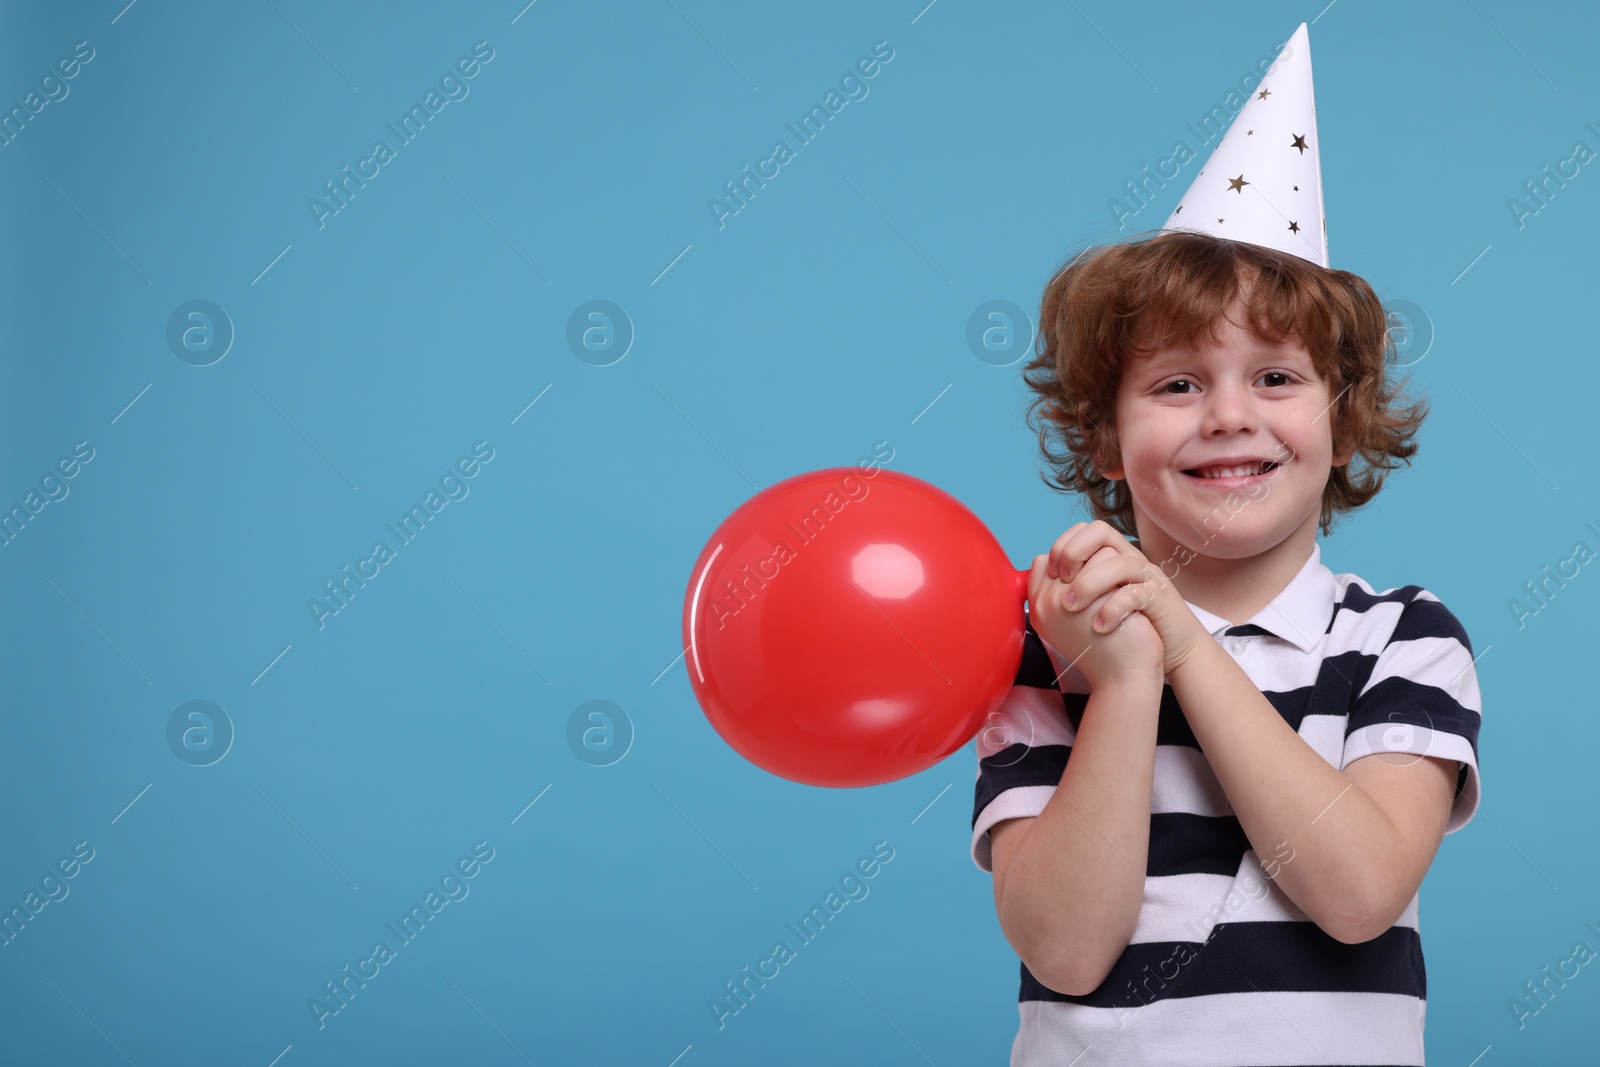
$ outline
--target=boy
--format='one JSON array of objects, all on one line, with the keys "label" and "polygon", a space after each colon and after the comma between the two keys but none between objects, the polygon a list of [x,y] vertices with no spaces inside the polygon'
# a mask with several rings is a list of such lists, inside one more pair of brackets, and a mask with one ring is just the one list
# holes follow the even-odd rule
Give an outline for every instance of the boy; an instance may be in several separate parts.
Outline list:
[{"label": "boy", "polygon": [[[1052,281],[1043,300],[1041,354],[1027,366],[1041,406],[1069,445],[1059,481],[1088,493],[1097,520],[1072,526],[1032,566],[1025,654],[1010,697],[980,737],[971,855],[994,879],[997,916],[1023,963],[1019,1029],[1011,1063],[1423,1063],[1425,976],[1417,925],[1417,889],[1443,836],[1468,822],[1479,801],[1476,743],[1481,707],[1470,643],[1458,621],[1432,594],[1414,584],[1377,593],[1360,578],[1324,567],[1315,533],[1377,493],[1390,457],[1410,457],[1425,406],[1396,411],[1386,384],[1383,310],[1365,281],[1282,252],[1196,233],[1166,233],[1081,258]],[[1365,480],[1346,469],[1357,453],[1369,463]],[[1103,337],[1068,324],[1105,323]]]},{"label": "boy", "polygon": [[1462,828],[1479,805],[1477,742],[1482,706],[1470,642],[1458,620],[1428,590],[1413,584],[1382,591],[1322,564],[1316,532],[1374,497],[1395,461],[1410,458],[1426,405],[1399,406],[1385,376],[1391,345],[1382,304],[1362,278],[1328,267],[1306,29],[1302,24],[1160,233],[1081,254],[1045,288],[1038,354],[1025,371],[1049,427],[1039,436],[1058,488],[1088,495],[1095,521],[1073,525],[1031,567],[1024,655],[1010,695],[979,736],[971,857],[992,874],[999,925],[1023,962],[1013,1064],[1422,1064],[1426,985],[1418,927],[1418,888],[1444,834]]}]

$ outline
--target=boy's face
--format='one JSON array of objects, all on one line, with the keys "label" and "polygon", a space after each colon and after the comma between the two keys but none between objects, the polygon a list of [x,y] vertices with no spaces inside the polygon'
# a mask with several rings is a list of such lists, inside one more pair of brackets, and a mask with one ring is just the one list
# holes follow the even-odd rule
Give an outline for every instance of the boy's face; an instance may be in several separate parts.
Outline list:
[{"label": "boy's face", "polygon": [[[1317,372],[1311,356],[1296,339],[1272,346],[1236,324],[1245,316],[1236,304],[1218,330],[1219,343],[1196,351],[1182,344],[1125,360],[1116,403],[1116,425],[1121,453],[1105,476],[1128,481],[1142,549],[1166,552],[1180,544],[1203,556],[1238,560],[1265,553],[1296,533],[1312,544],[1331,467],[1349,462],[1352,453],[1333,454],[1330,388]],[[1248,462],[1251,476],[1204,479],[1188,472],[1236,457],[1271,461],[1279,465],[1264,475],[1253,475],[1261,464]]]}]

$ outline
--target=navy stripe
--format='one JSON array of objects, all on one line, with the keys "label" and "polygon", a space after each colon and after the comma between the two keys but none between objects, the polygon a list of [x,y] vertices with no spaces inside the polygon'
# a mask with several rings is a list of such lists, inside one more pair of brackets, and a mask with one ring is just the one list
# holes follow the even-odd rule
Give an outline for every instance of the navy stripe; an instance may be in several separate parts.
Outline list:
[{"label": "navy stripe", "polygon": [[1274,637],[1279,636],[1256,624],[1244,624],[1230,627],[1224,631],[1223,636],[1270,636]]},{"label": "navy stripe", "polygon": [[1264,693],[1289,725],[1298,732],[1307,716],[1332,716],[1342,718],[1348,713],[1354,691],[1354,679],[1358,674],[1361,660],[1375,660],[1376,656],[1364,656],[1356,651],[1324,657],[1319,666],[1317,677],[1312,686],[1280,693],[1270,692]]},{"label": "navy stripe", "polygon": [[1477,740],[1481,718],[1480,713],[1464,707],[1441,689],[1400,677],[1390,677],[1380,681],[1359,698],[1350,712],[1345,731],[1346,738],[1356,730],[1379,724],[1410,724],[1467,736],[1476,758]]},{"label": "navy stripe", "polygon": [[1029,619],[1025,614],[1025,628],[1023,654],[1013,684],[1045,689],[1059,688],[1054,667],[1048,652]]},{"label": "navy stripe", "polygon": [[971,826],[974,830],[979,815],[1002,792],[1014,788],[1045,785],[1053,787],[1059,783],[1072,746],[1050,745],[1031,747],[1020,744],[1013,744],[980,761],[980,773],[975,784],[975,797]]},{"label": "navy stripe", "polygon": [[1155,1000],[1239,993],[1363,991],[1426,997],[1426,975],[1418,930],[1396,925],[1369,941],[1348,945],[1334,939],[1308,920],[1221,923],[1208,941],[1130,943],[1101,985],[1086,995],[1067,995],[1045,987],[1022,963],[1019,1001],[1050,1001],[1129,1011]]},{"label": "navy stripe", "polygon": [[1194,735],[1190,724],[1169,684],[1164,683],[1161,691],[1158,718],[1156,744],[1181,746],[1199,750],[1200,746]]},{"label": "navy stripe", "polygon": [[1210,816],[1184,812],[1158,812],[1151,815],[1147,864],[1147,877],[1202,873],[1229,876],[1237,875],[1245,853],[1252,846],[1236,816]]},{"label": "navy stripe", "polygon": [[1467,634],[1457,618],[1437,600],[1419,599],[1410,602],[1400,617],[1390,642],[1415,640],[1421,638],[1451,638],[1462,644],[1471,654],[1471,645]]},{"label": "navy stripe", "polygon": [[[1146,866],[1147,877],[1198,873],[1236,876],[1246,851],[1252,847],[1236,816],[1210,816],[1184,812],[1158,812],[1151,815]],[[1071,748],[1067,746],[1042,746],[1031,749],[1015,744],[983,761],[986,770],[975,782],[975,798],[970,828],[975,828],[979,814],[1003,792],[1017,787],[1058,784]],[[988,767],[991,758],[997,765]]]},{"label": "navy stripe", "polygon": [[[1435,683],[1453,683],[1455,677],[1445,678],[1441,669],[1438,677],[1391,677],[1382,679],[1355,700],[1346,723],[1345,736],[1365,727],[1384,723],[1409,724],[1464,735],[1468,740],[1476,760],[1481,714],[1462,705]],[[1471,644],[1458,619],[1436,599],[1411,599],[1406,603],[1386,647],[1393,647],[1397,642],[1432,638],[1457,641],[1471,657]],[[1354,683],[1357,692],[1368,687],[1378,656],[1361,656]],[[1405,586],[1414,598],[1419,586]]]},{"label": "navy stripe", "polygon": [[[1353,582],[1346,587],[1343,597],[1335,607],[1335,619],[1340,611],[1364,614],[1380,605],[1392,603],[1404,605],[1411,603],[1421,587],[1414,585],[1401,586],[1384,593],[1369,593],[1357,583]],[[1330,632],[1333,625],[1330,620]]]},{"label": "navy stripe", "polygon": [[[1314,685],[1286,691],[1263,691],[1285,722],[1298,732],[1303,719],[1307,714],[1344,715],[1348,713],[1351,694],[1369,678],[1377,656],[1351,651],[1325,657],[1320,664],[1318,678]],[[1023,657],[1013,684],[1059,692],[1059,685],[1048,652],[1029,622],[1026,629]],[[1163,684],[1159,716],[1157,743],[1201,749],[1169,685]],[[1089,694],[1063,693],[1063,708],[1074,730],[1079,729]],[[1260,627],[1234,627],[1260,631]]]}]

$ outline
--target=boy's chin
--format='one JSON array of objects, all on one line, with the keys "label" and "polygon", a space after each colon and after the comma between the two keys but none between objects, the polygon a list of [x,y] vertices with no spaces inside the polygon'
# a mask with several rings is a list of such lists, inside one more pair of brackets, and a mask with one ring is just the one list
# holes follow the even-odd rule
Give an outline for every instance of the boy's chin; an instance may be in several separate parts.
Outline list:
[{"label": "boy's chin", "polygon": [[[1142,540],[1129,539],[1131,543],[1153,561],[1150,551],[1180,556],[1191,561],[1198,559],[1217,561],[1241,561],[1261,556],[1282,544],[1289,536],[1261,530],[1223,529],[1208,538],[1191,536],[1176,538],[1163,532],[1159,538],[1149,540],[1149,552]],[[1161,545],[1171,546],[1162,550]]]}]

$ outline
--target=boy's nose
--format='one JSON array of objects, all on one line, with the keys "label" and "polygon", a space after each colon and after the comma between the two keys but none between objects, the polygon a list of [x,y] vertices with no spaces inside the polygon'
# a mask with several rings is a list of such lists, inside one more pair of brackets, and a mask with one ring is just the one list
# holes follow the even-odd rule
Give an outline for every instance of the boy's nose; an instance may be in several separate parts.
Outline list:
[{"label": "boy's nose", "polygon": [[1208,434],[1219,430],[1230,431],[1255,428],[1260,422],[1254,399],[1246,387],[1230,382],[1223,382],[1215,385],[1211,391],[1205,409],[1203,430]]}]

